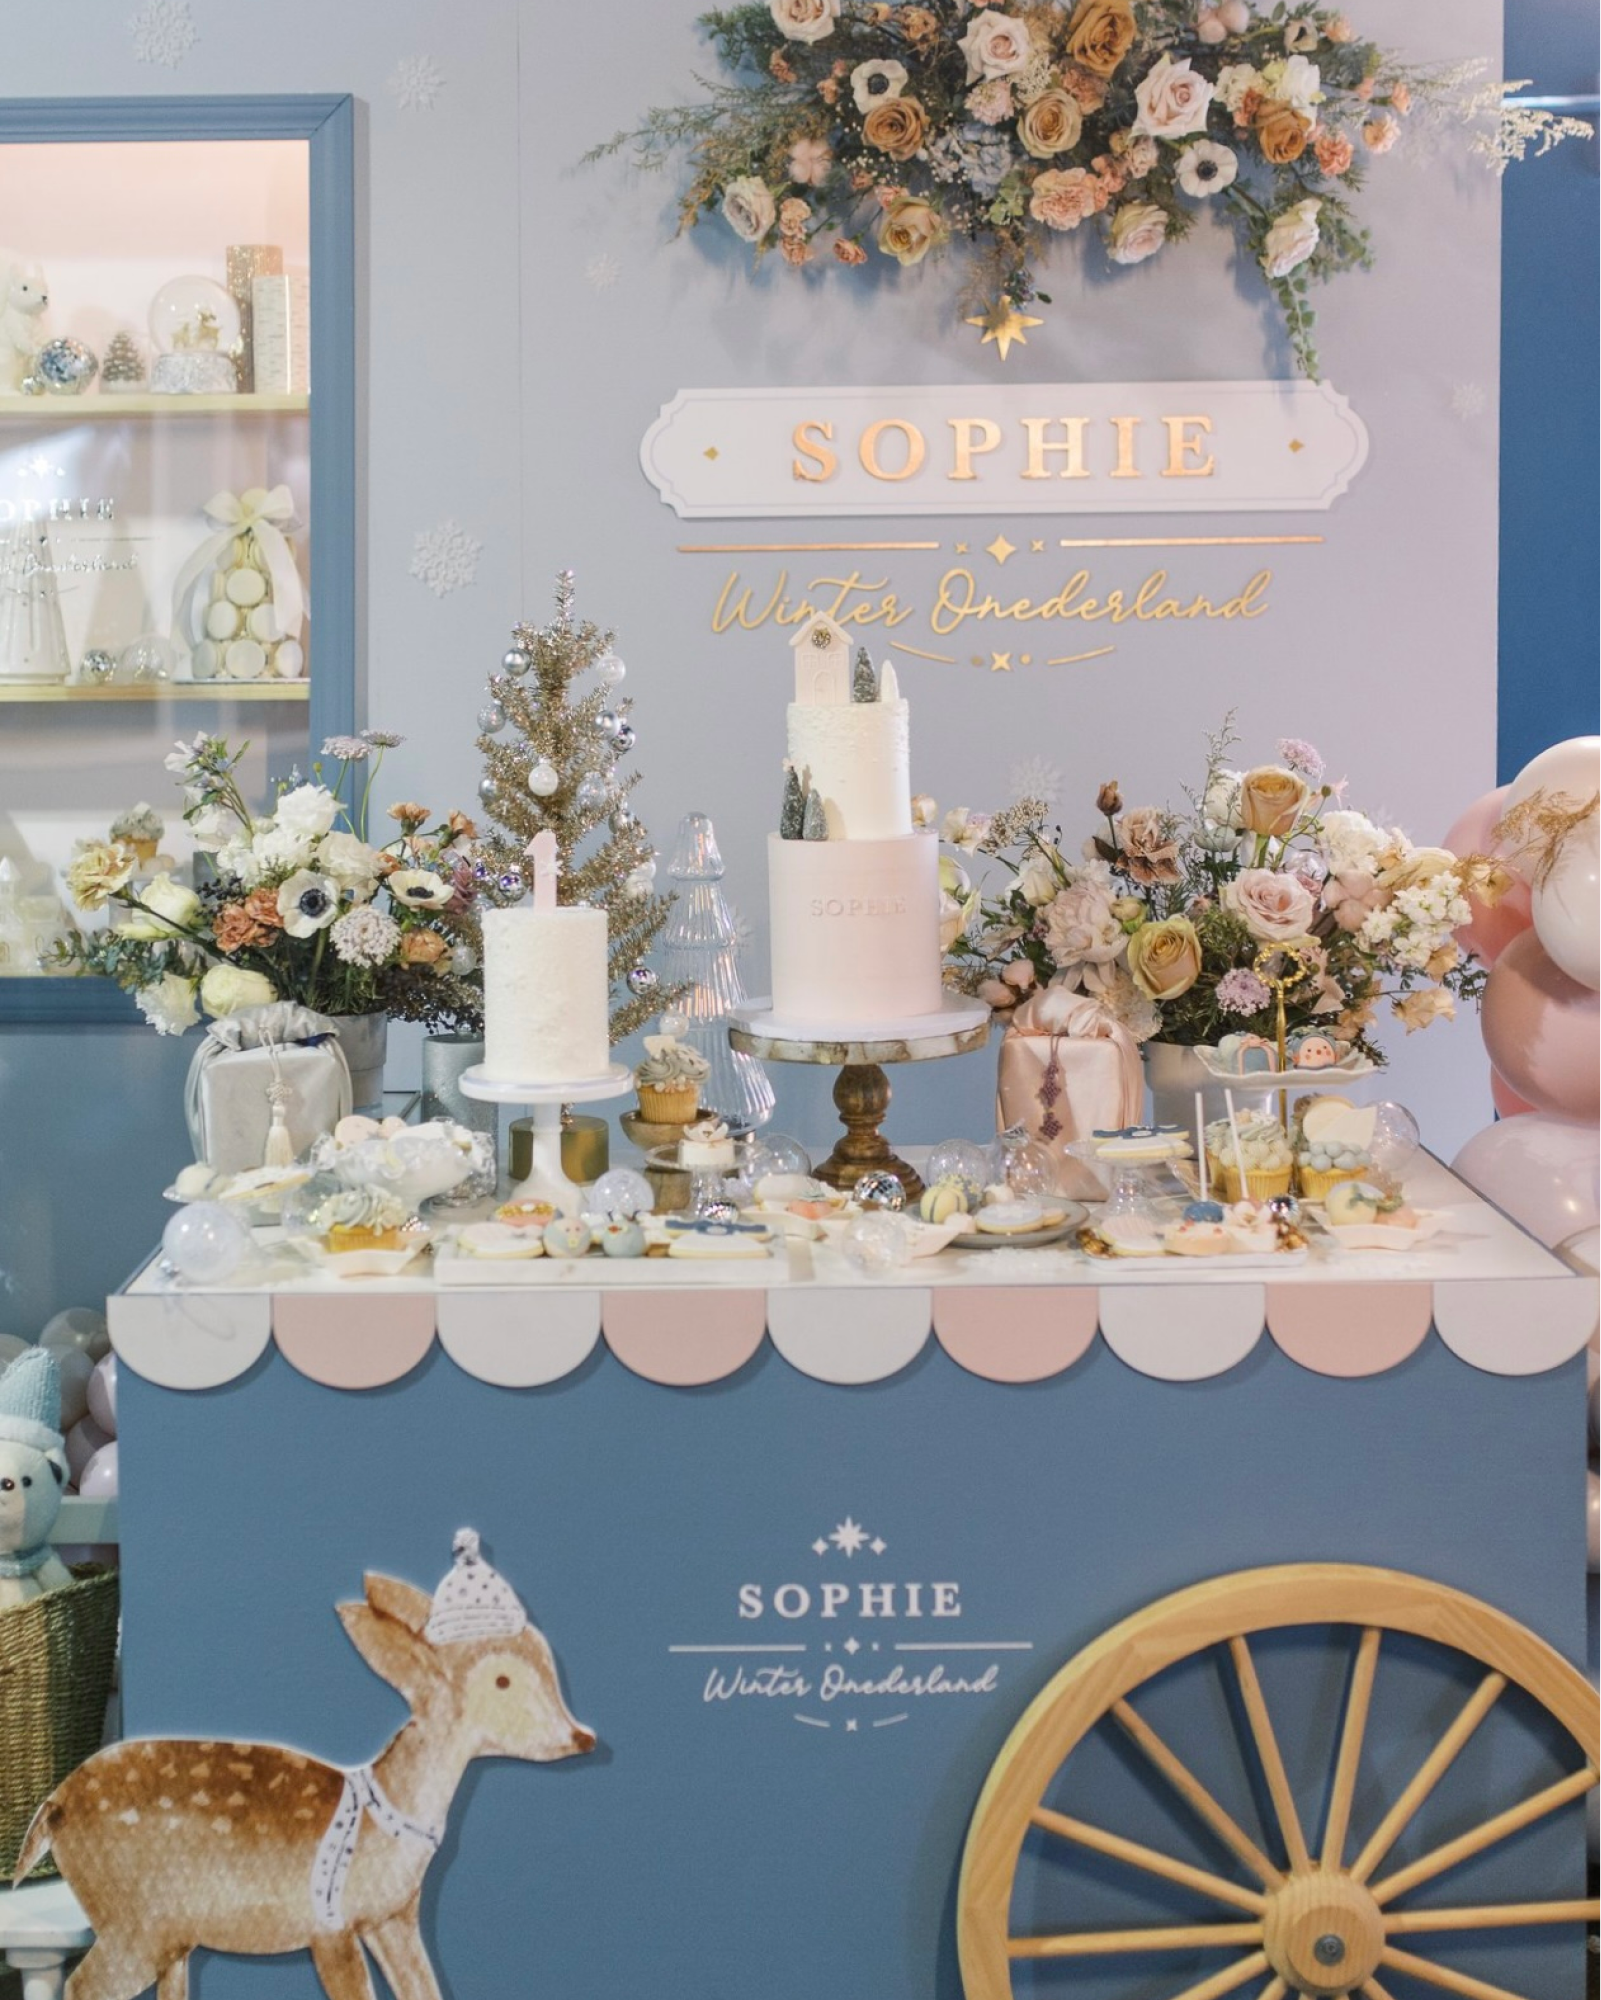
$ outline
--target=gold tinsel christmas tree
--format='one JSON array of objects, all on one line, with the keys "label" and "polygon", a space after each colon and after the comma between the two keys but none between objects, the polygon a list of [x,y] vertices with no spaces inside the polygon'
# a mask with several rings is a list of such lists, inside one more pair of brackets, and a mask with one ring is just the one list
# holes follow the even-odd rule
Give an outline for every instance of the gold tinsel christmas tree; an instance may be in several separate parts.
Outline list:
[{"label": "gold tinsel christmas tree", "polygon": [[[564,570],[557,575],[555,619],[543,628],[519,623],[499,671],[491,675],[477,741],[487,766],[478,794],[495,829],[484,833],[476,871],[488,902],[510,904],[521,900],[527,885],[526,845],[547,827],[557,835],[560,864],[559,902],[603,908],[608,919],[610,973],[614,998],[609,1024],[612,1043],[622,1040],[680,997],[681,988],[665,989],[646,959],[672,908],[672,897],[655,894],[656,861],[647,831],[627,803],[641,773],[618,767],[635,745],[629,699],[618,694],[627,669],[613,650],[613,634],[587,621],[574,622],[574,574]],[[595,684],[580,692],[573,683],[592,668]]]}]

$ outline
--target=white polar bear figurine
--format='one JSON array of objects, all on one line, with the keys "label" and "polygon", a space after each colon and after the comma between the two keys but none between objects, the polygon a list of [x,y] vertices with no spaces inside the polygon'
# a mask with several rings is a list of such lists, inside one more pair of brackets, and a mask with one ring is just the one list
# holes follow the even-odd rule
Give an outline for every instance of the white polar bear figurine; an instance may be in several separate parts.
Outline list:
[{"label": "white polar bear figurine", "polygon": [[73,1582],[70,1572],[49,1547],[49,1535],[59,1512],[67,1474],[64,1440],[60,1432],[60,1381],[56,1362],[47,1349],[35,1348],[23,1353],[0,1377],[0,1612]]},{"label": "white polar bear figurine", "polygon": [[35,356],[49,336],[45,316],[49,303],[48,283],[40,265],[0,256],[0,393],[21,394],[23,380],[30,374]]}]

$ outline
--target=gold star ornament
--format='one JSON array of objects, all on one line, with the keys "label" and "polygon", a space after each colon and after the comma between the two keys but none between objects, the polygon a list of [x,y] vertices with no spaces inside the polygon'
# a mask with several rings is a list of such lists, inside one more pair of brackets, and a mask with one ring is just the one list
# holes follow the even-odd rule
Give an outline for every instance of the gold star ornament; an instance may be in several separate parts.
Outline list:
[{"label": "gold star ornament", "polygon": [[967,319],[966,323],[982,329],[981,345],[996,342],[1003,363],[1007,358],[1011,344],[1027,345],[1026,330],[1044,323],[1042,319],[1023,314],[1009,300],[999,299],[982,314]]}]

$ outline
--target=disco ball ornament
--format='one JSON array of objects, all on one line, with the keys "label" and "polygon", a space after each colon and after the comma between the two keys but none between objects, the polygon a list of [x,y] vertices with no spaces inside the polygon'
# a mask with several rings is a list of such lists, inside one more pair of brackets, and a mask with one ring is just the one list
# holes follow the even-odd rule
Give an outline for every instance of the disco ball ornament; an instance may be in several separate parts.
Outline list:
[{"label": "disco ball ornament", "polygon": [[502,666],[505,672],[514,678],[521,678],[531,670],[533,663],[532,656],[520,648],[514,647],[506,652],[503,658]]},{"label": "disco ball ornament", "polygon": [[480,780],[477,789],[477,794],[481,802],[489,807],[498,801],[500,794],[498,785],[494,777],[486,776]]},{"label": "disco ball ornament", "polygon": [[889,1170],[876,1170],[862,1175],[856,1182],[853,1192],[856,1200],[863,1209],[897,1213],[906,1207],[906,1193],[904,1185],[899,1176]]},{"label": "disco ball ornament", "polygon": [[613,739],[614,746],[619,755],[626,754],[634,748],[637,742],[637,733],[631,724],[625,720],[618,723]]},{"label": "disco ball ornament", "polygon": [[621,834],[629,831],[638,825],[637,817],[626,803],[619,803],[610,816],[610,822],[613,832]]},{"label": "disco ball ornament", "polygon": [[648,967],[641,966],[630,970],[626,976],[626,984],[631,994],[637,997],[644,997],[655,991],[658,985],[658,976],[654,970]]},{"label": "disco ball ornament", "polygon": [[559,789],[560,779],[555,766],[548,759],[542,758],[530,769],[527,780],[528,789],[533,796],[544,798],[552,795]]},{"label": "disco ball ornament", "polygon": [[522,870],[514,866],[505,869],[496,877],[495,888],[497,896],[508,904],[520,899],[525,892],[525,883]]},{"label": "disco ball ornament", "polygon": [[621,683],[626,675],[626,667],[621,658],[614,653],[609,652],[601,657],[595,664],[597,673],[603,683],[610,686],[615,686]]},{"label": "disco ball ornament", "polygon": [[615,737],[620,726],[620,718],[610,709],[603,709],[596,718],[596,726],[600,733],[609,741]]},{"label": "disco ball ornament", "polygon": [[486,734],[498,734],[506,725],[506,712],[499,702],[490,702],[479,710],[477,720],[480,731]]},{"label": "disco ball ornament", "polygon": [[471,874],[474,881],[481,886],[487,885],[492,878],[493,872],[489,862],[480,854],[471,862]]},{"label": "disco ball ornament", "polygon": [[83,655],[79,669],[79,681],[87,685],[108,685],[114,680],[117,668],[117,658],[105,648],[91,648]]},{"label": "disco ball ornament", "polygon": [[1294,1195],[1288,1193],[1269,1197],[1265,1204],[1266,1211],[1273,1219],[1291,1225],[1297,1224],[1301,1216],[1301,1204]]},{"label": "disco ball ornament", "polygon": [[599,772],[589,771],[580,778],[574,797],[577,808],[582,811],[596,810],[604,806],[610,797],[612,789],[609,779]]},{"label": "disco ball ornament", "polygon": [[32,372],[45,392],[53,395],[72,396],[84,393],[99,371],[98,359],[82,341],[69,337],[61,337],[47,341],[34,357]]}]

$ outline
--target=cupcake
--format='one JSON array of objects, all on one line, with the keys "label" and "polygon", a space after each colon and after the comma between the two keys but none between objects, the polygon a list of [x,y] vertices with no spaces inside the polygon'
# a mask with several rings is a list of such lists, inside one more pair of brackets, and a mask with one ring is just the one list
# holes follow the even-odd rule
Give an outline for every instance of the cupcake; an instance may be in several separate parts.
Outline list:
[{"label": "cupcake", "polygon": [[322,1237],[330,1255],[360,1251],[397,1250],[405,1247],[405,1231],[411,1217],[406,1205],[394,1196],[376,1188],[352,1188],[327,1196],[309,1218],[314,1232]]},{"label": "cupcake", "polygon": [[1235,1130],[1227,1119],[1215,1121],[1205,1131],[1207,1148],[1223,1198],[1232,1205],[1247,1197],[1258,1202],[1290,1191],[1294,1160],[1288,1135],[1276,1119],[1262,1112],[1251,1112],[1237,1118],[1238,1147],[1235,1142]]},{"label": "cupcake", "polygon": [[1374,1167],[1371,1144],[1376,1126],[1376,1113],[1373,1107],[1355,1107],[1342,1097],[1330,1096],[1310,1099],[1305,1108],[1297,1131],[1296,1168],[1298,1191],[1308,1200],[1325,1201],[1337,1185],[1370,1177]]},{"label": "cupcake", "polygon": [[650,1124],[687,1126],[694,1121],[699,1107],[699,1088],[711,1071],[709,1063],[698,1051],[668,1033],[644,1038],[645,1058],[634,1071],[641,1118]]},{"label": "cupcake", "polygon": [[110,830],[112,839],[132,848],[141,867],[147,865],[155,858],[164,830],[162,817],[147,803],[141,802],[115,819]]}]

